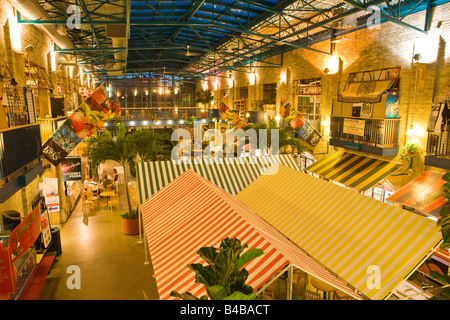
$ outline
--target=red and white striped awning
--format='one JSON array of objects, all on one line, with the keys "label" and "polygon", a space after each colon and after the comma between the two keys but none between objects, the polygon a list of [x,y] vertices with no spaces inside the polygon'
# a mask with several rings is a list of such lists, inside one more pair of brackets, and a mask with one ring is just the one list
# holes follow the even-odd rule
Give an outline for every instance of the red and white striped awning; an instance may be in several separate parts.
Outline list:
[{"label": "red and white striped awning", "polygon": [[195,273],[185,266],[192,263],[206,263],[196,253],[201,247],[210,246],[218,247],[224,238],[238,238],[243,244],[247,242],[249,249],[260,248],[264,251],[263,255],[244,266],[249,272],[247,283],[256,290],[281,270],[289,263],[346,293],[357,299],[363,299],[281,234],[234,197],[191,170],[189,169],[140,206],[157,285],[161,300],[170,299],[170,291],[190,292],[196,296],[206,294],[204,286],[195,282]]}]

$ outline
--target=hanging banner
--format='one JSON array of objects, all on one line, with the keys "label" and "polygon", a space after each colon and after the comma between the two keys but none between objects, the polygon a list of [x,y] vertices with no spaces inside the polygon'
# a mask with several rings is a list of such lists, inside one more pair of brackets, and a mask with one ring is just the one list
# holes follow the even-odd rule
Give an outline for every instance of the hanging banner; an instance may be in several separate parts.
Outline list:
[{"label": "hanging banner", "polygon": [[14,268],[15,268],[11,259],[11,253],[10,248],[5,248],[0,241],[0,300],[8,300],[12,299],[12,296],[16,293],[15,276]]},{"label": "hanging banner", "polygon": [[345,118],[344,120],[343,129],[343,133],[348,134],[350,134],[360,136],[364,136],[365,124],[365,120],[362,120],[350,118]]},{"label": "hanging banner", "polygon": [[14,261],[29,249],[33,244],[36,240],[40,234],[41,230],[41,215],[40,206],[36,206],[34,210],[11,232],[9,242],[10,248],[12,252],[12,261]]},{"label": "hanging banner", "polygon": [[61,166],[63,181],[81,181],[82,179],[81,161],[81,157],[67,157],[61,161]]},{"label": "hanging banner", "polygon": [[50,137],[43,145],[43,154],[54,166],[58,166],[79,143],[87,137],[89,137],[107,122],[115,117],[120,111],[119,103],[115,101],[110,104],[107,98],[106,90],[103,83],[95,89],[86,101],[79,106]]},{"label": "hanging banner", "polygon": [[322,137],[320,133],[309,123],[307,119],[303,116],[293,107],[290,104],[284,97],[281,98],[280,115],[283,119],[284,117],[284,121],[290,125],[292,129],[297,131],[296,137],[305,141],[312,146],[316,146]]},{"label": "hanging banner", "polygon": [[231,111],[227,105],[225,103],[221,102],[219,106],[219,112],[221,115],[221,119],[224,120],[229,121],[235,128],[240,129],[246,126],[247,126],[247,122],[239,118],[239,115],[235,112]]}]

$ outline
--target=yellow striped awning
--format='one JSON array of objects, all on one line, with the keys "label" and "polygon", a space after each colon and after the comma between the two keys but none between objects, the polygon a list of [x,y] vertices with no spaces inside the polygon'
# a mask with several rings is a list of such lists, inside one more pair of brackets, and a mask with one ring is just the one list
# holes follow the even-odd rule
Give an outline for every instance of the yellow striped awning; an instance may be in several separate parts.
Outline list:
[{"label": "yellow striped awning", "polygon": [[[434,221],[413,213],[373,199],[307,174],[281,165],[272,175],[270,170],[240,192],[237,196],[244,204],[339,277],[345,280],[368,298],[377,300],[386,298],[390,292],[413,272],[430,252],[441,241],[442,237]],[[379,271],[379,279],[375,272]]]},{"label": "yellow striped awning", "polygon": [[310,166],[305,169],[308,171],[317,174],[325,178],[336,181],[350,187],[361,191],[365,191],[372,187],[377,183],[398,169],[402,165],[394,163],[366,157],[342,151],[336,151],[320,159]]}]

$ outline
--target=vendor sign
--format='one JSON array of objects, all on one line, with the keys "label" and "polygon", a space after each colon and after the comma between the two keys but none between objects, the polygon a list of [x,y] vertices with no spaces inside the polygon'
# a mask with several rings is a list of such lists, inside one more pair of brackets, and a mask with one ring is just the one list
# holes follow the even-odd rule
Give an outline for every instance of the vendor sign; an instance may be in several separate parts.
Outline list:
[{"label": "vendor sign", "polygon": [[16,292],[15,280],[14,273],[14,266],[11,259],[11,255],[10,248],[5,248],[0,241],[0,300],[7,300],[11,299]]},{"label": "vendor sign", "polygon": [[41,230],[41,217],[40,206],[36,206],[34,210],[11,232],[9,242],[12,253],[12,261],[16,260],[20,256],[27,251],[36,240],[40,234]]},{"label": "vendor sign", "polygon": [[350,118],[345,118],[344,121],[343,129],[343,133],[355,135],[360,136],[364,136],[365,124],[365,120],[362,120]]},{"label": "vendor sign", "polygon": [[86,101],[79,106],[70,116],[50,137],[43,145],[43,155],[55,166],[59,165],[64,158],[83,140],[96,132],[98,128],[102,127],[105,123],[112,119],[119,113],[120,109],[119,105],[117,101],[110,103],[107,98],[106,91],[103,83],[95,89]]},{"label": "vendor sign", "polygon": [[81,181],[82,179],[81,162],[81,157],[68,157],[64,159],[63,159],[61,163],[61,167],[63,179],[65,181]]}]

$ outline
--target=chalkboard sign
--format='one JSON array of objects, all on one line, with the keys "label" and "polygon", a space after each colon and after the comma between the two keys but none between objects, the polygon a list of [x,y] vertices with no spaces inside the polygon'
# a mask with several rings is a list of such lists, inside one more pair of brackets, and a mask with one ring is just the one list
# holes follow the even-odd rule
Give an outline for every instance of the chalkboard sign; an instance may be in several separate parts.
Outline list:
[{"label": "chalkboard sign", "polygon": [[59,116],[64,116],[64,98],[62,97],[51,97],[50,103],[51,103],[51,113],[52,118],[55,118]]}]

